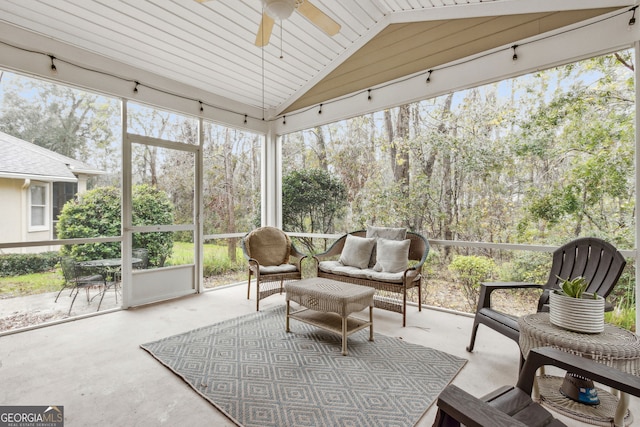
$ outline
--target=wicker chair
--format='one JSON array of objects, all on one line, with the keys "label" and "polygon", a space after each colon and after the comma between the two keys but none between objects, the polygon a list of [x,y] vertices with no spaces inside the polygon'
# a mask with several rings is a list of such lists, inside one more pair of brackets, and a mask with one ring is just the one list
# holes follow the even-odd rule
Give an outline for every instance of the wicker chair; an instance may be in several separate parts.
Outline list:
[{"label": "wicker chair", "polygon": [[586,377],[624,393],[640,396],[640,377],[628,374],[615,368],[550,347],[544,347],[531,350],[521,371],[515,387],[503,387],[480,399],[476,398],[454,385],[447,386],[440,395],[437,401],[438,409],[433,427],[457,427],[462,424],[468,427],[494,427],[507,426],[512,427],[565,426],[565,424],[556,419],[540,405],[530,398],[537,369],[548,364]]},{"label": "wicker chair", "polygon": [[[609,295],[617,282],[625,266],[626,262],[621,253],[611,244],[598,238],[579,238],[564,245],[554,251],[551,270],[547,283],[543,285],[528,283],[502,282],[494,282],[482,283],[470,341],[467,351],[473,351],[477,332],[479,324],[484,324],[518,343],[520,332],[516,318],[500,312],[491,307],[491,293],[498,289],[513,289],[536,288],[543,290],[538,303],[538,312],[548,311],[548,301],[550,291],[559,288],[559,277],[564,279],[584,276],[589,282],[588,292],[596,293],[605,298]],[[613,309],[609,302],[608,310]]]},{"label": "wicker chair", "polygon": [[251,279],[255,275],[257,296],[256,301],[256,310],[259,311],[260,300],[277,293],[282,294],[284,281],[301,280],[301,262],[306,256],[297,250],[286,233],[276,227],[261,227],[247,234],[242,240],[241,245],[244,255],[248,262],[248,282],[247,299],[250,299]]}]

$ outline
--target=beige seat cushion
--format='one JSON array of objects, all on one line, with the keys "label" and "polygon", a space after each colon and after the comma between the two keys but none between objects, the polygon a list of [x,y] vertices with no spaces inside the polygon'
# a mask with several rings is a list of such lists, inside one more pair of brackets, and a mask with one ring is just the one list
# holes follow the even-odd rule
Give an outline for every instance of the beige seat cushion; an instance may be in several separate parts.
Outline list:
[{"label": "beige seat cushion", "polygon": [[249,257],[257,260],[261,266],[278,266],[288,263],[291,247],[291,242],[288,236],[280,229],[273,227],[261,227],[249,233],[245,238],[245,246]]}]

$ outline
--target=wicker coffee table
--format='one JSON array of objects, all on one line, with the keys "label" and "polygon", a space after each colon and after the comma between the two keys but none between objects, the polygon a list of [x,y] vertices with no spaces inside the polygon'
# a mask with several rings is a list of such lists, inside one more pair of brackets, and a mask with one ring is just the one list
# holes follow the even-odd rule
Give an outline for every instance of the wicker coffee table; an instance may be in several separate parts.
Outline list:
[{"label": "wicker coffee table", "polygon": [[[370,331],[369,341],[373,341],[373,298],[375,290],[369,287],[315,277],[285,284],[287,306],[286,311],[286,331],[290,333],[290,318],[342,335],[342,354],[347,356],[347,337],[355,332],[368,327]],[[353,313],[359,312],[369,307],[369,321],[349,317]],[[290,301],[294,301],[304,308],[291,312]]]},{"label": "wicker coffee table", "polygon": [[[569,331],[551,324],[549,318],[549,313],[538,313],[519,317],[518,322],[520,329],[519,345],[525,360],[531,348],[549,346],[599,362],[619,369],[632,375],[640,375],[640,338],[634,333],[606,323],[603,333],[587,334]],[[541,402],[573,418],[585,421],[590,424],[623,427],[633,421],[628,410],[629,397],[624,393],[615,392],[611,394],[599,389],[600,404],[595,406],[585,405],[564,397],[558,391],[563,378],[553,376],[543,375],[537,379],[537,393]]]}]

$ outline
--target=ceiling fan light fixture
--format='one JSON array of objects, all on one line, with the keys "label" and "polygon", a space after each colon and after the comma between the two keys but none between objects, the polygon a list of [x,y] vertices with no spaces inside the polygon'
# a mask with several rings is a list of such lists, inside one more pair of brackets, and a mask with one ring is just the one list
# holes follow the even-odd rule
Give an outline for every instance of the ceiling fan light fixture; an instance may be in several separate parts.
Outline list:
[{"label": "ceiling fan light fixture", "polygon": [[270,16],[275,19],[285,20],[290,17],[293,12],[295,8],[296,4],[295,0],[264,0],[265,8],[265,12]]}]

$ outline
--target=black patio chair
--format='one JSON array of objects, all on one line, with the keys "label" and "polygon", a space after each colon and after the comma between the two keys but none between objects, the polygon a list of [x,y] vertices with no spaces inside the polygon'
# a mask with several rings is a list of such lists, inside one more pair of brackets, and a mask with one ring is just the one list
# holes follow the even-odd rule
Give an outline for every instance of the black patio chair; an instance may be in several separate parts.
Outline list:
[{"label": "black patio chair", "polygon": [[88,303],[91,299],[89,297],[89,289],[93,287],[99,288],[101,295],[97,310],[99,310],[105,293],[108,288],[106,279],[103,275],[97,274],[92,274],[79,266],[77,262],[73,258],[67,257],[63,257],[60,261],[60,263],[64,278],[64,282],[62,287],[55,298],[56,303],[62,291],[66,288],[71,288],[70,297],[74,297],[70,305],[68,315],[70,315],[73,305],[81,289],[85,290]]},{"label": "black patio chair", "polygon": [[149,251],[145,248],[132,248],[132,257],[140,259],[141,261],[133,264],[133,269],[147,269],[149,261]]},{"label": "black patio chair", "polygon": [[[518,342],[520,333],[516,317],[498,311],[491,306],[491,295],[493,291],[500,289],[514,289],[537,288],[543,290],[538,302],[537,312],[548,311],[549,291],[560,288],[560,281],[558,277],[569,279],[581,276],[586,278],[589,282],[587,292],[596,293],[605,298],[610,294],[617,282],[626,264],[624,257],[613,245],[599,238],[587,237],[573,240],[554,251],[551,270],[546,284],[542,285],[531,283],[505,282],[486,282],[481,284],[480,292],[469,345],[466,351],[473,352],[478,327],[481,323]],[[607,301],[607,307],[609,311],[614,307]]]},{"label": "black patio chair", "polygon": [[547,365],[551,365],[567,371],[573,372],[624,393],[640,397],[640,377],[626,373],[603,364],[550,347],[544,347],[531,350],[521,371],[515,387],[505,386],[481,398],[477,398],[454,385],[447,386],[440,395],[437,401],[438,409],[433,427],[456,427],[463,425],[470,427],[543,427],[566,426],[566,424],[554,418],[552,414],[530,398],[537,369]]}]

